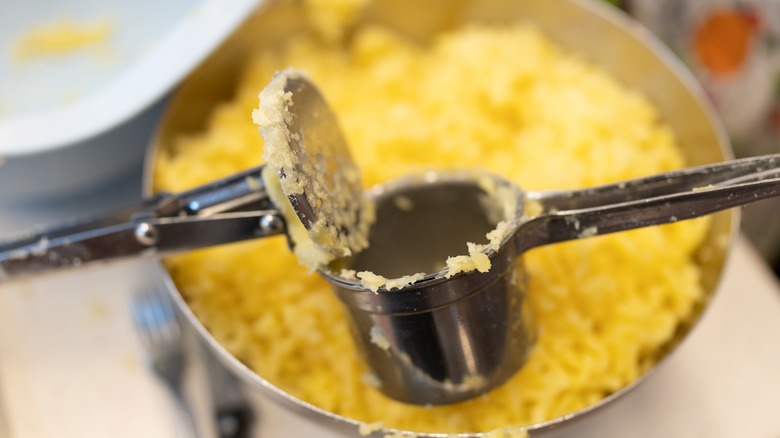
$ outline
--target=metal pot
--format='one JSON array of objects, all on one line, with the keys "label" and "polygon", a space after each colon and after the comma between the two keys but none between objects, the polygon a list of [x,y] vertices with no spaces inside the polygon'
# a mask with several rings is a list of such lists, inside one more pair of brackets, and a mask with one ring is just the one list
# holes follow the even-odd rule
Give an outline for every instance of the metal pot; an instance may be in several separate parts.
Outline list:
[{"label": "metal pot", "polygon": [[[481,0],[430,0],[422,3],[405,0],[379,0],[363,15],[363,20],[385,24],[416,39],[424,40],[440,31],[469,22],[505,24],[522,20],[533,22],[560,46],[597,64],[619,80],[649,97],[676,134],[687,162],[692,166],[731,158],[731,150],[726,135],[695,81],[682,64],[657,40],[637,23],[601,2],[581,0]],[[229,98],[250,49],[256,50],[259,45],[271,45],[302,29],[300,4],[296,2],[262,2],[259,9],[192,74],[173,97],[147,153],[145,189],[148,196],[151,192],[154,159],[157,151],[170,147],[172,138],[201,129],[215,103]],[[358,436],[358,422],[317,408],[281,390],[242,364],[214,339],[188,307],[161,264],[160,272],[177,304],[197,333],[213,351],[247,386],[297,412],[350,436]],[[702,283],[708,295],[689,323],[678,330],[676,336],[660,351],[661,362],[674,350],[697,322],[716,289],[730,246],[737,229],[738,212],[726,212],[714,216],[710,233],[696,255],[702,268]],[[630,385],[589,407],[572,414],[528,427],[534,436],[571,423],[588,414],[603,410],[653,373],[647,373]]]}]

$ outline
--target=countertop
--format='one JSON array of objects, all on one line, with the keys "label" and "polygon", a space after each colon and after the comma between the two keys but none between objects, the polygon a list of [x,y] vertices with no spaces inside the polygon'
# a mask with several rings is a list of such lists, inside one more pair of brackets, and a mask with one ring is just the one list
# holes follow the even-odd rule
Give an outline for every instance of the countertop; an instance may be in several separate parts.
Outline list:
[{"label": "countertop", "polygon": [[[33,438],[54,437],[174,437],[172,405],[166,392],[145,366],[142,348],[133,329],[128,310],[129,297],[150,280],[152,261],[134,261],[56,274],[0,285],[0,436]],[[740,237],[727,268],[720,290],[697,328],[657,373],[606,411],[598,413],[546,436],[610,437],[780,437],[780,285],[747,241]],[[138,175],[83,198],[46,205],[0,205],[0,235],[40,222],[50,222],[78,213],[110,208],[137,199]],[[252,396],[258,415],[256,437],[333,437],[337,436],[259,397]],[[191,393],[199,413],[209,412],[208,402],[203,394],[203,374],[190,376]],[[199,418],[208,436],[214,426]]]}]

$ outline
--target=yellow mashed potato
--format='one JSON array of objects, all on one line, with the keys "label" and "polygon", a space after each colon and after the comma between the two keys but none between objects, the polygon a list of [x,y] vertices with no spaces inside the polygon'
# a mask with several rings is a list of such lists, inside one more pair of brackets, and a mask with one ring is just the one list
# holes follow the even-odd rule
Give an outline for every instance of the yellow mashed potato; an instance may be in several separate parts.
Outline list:
[{"label": "yellow mashed potato", "polygon": [[[684,165],[673,136],[646,98],[626,88],[590,64],[557,48],[533,27],[522,25],[504,28],[468,27],[441,36],[422,47],[380,28],[360,28],[346,46],[331,45],[311,34],[291,39],[276,50],[257,52],[243,74],[234,99],[216,106],[204,132],[180,138],[158,157],[154,172],[157,190],[182,190],[260,163],[263,143],[250,117],[259,94],[276,70],[292,66],[308,71],[340,118],[347,139],[369,185],[425,169],[477,167],[501,174],[528,189],[578,188],[670,170]],[[582,408],[631,383],[655,362],[655,354],[703,297],[698,266],[691,259],[708,229],[708,221],[697,220],[539,248],[523,256],[531,277],[529,299],[538,322],[539,340],[527,364],[508,383],[479,398],[449,406],[431,407],[407,405],[388,399],[375,389],[349,335],[342,311],[326,282],[299,265],[281,237],[195,252],[167,260],[174,280],[198,318],[229,351],[276,386],[319,407],[367,423],[381,422],[384,426],[416,431],[454,432],[485,431],[542,422]]]}]

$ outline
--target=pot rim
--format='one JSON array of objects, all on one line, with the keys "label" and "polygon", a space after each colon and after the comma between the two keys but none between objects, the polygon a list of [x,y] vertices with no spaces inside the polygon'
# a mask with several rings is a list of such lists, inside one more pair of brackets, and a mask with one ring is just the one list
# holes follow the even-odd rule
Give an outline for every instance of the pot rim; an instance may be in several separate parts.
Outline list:
[{"label": "pot rim", "polygon": [[[726,131],[703,90],[692,74],[677,56],[644,26],[619,10],[598,0],[565,0],[570,4],[583,9],[620,29],[650,50],[673,74],[681,83],[701,109],[710,129],[717,140],[721,160],[733,159],[733,153]],[[201,338],[225,365],[253,387],[295,412],[314,420],[325,420],[335,429],[352,436],[357,436],[359,426],[364,423],[317,407],[288,393],[266,380],[229,353],[208,331],[188,306],[163,264],[160,260],[156,267],[174,301]],[[523,426],[510,426],[505,429],[525,430],[534,434],[552,430],[569,423],[573,420],[588,417],[625,395],[650,378],[672,355],[690,335],[701,319],[719,289],[725,267],[730,261],[732,251],[739,233],[740,213],[737,208],[726,213],[730,216],[728,237],[724,243],[724,260],[710,291],[691,321],[681,324],[682,331],[661,349],[662,355],[649,370],[627,385],[595,403],[577,411],[546,421]],[[163,128],[171,117],[170,108],[178,95],[174,95],[150,142],[144,164],[143,190],[146,197],[152,194],[154,161],[160,147]],[[400,429],[382,428],[377,434],[394,433],[409,434],[421,438],[465,438],[478,437],[487,438],[491,432],[479,432],[455,434],[414,432]]]}]

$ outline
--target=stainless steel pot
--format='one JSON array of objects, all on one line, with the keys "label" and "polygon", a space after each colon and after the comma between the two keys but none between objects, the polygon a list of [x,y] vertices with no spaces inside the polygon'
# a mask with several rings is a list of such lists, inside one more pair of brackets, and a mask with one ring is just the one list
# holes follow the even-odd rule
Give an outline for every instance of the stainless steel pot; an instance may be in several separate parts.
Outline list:
[{"label": "stainless steel pot", "polygon": [[[532,21],[559,45],[597,64],[625,84],[648,95],[677,136],[685,157],[691,166],[732,158],[727,138],[695,81],[678,60],[642,27],[599,1],[573,0],[481,0],[431,0],[424,2],[405,0],[379,0],[363,15],[362,20],[386,24],[416,39],[424,40],[440,31],[470,22],[504,24],[519,21]],[[263,2],[259,9],[206,61],[194,71],[172,99],[147,153],[145,189],[148,196],[151,192],[154,158],[157,151],[170,147],[172,138],[201,129],[214,103],[230,98],[243,64],[248,60],[247,53],[261,45],[270,46],[302,29],[300,4],[291,1]],[[245,385],[297,412],[350,436],[358,436],[358,422],[317,408],[281,390],[242,364],[214,339],[190,310],[161,264],[160,271],[179,307],[200,336],[219,358],[242,379]],[[703,269],[702,282],[708,296],[688,324],[679,328],[674,339],[662,349],[659,364],[674,350],[696,324],[716,289],[730,246],[737,228],[738,212],[715,214],[709,236],[696,255]],[[563,425],[567,425],[588,414],[603,410],[634,387],[648,379],[649,372],[632,384],[589,407],[572,414],[528,427],[535,437]]]}]

